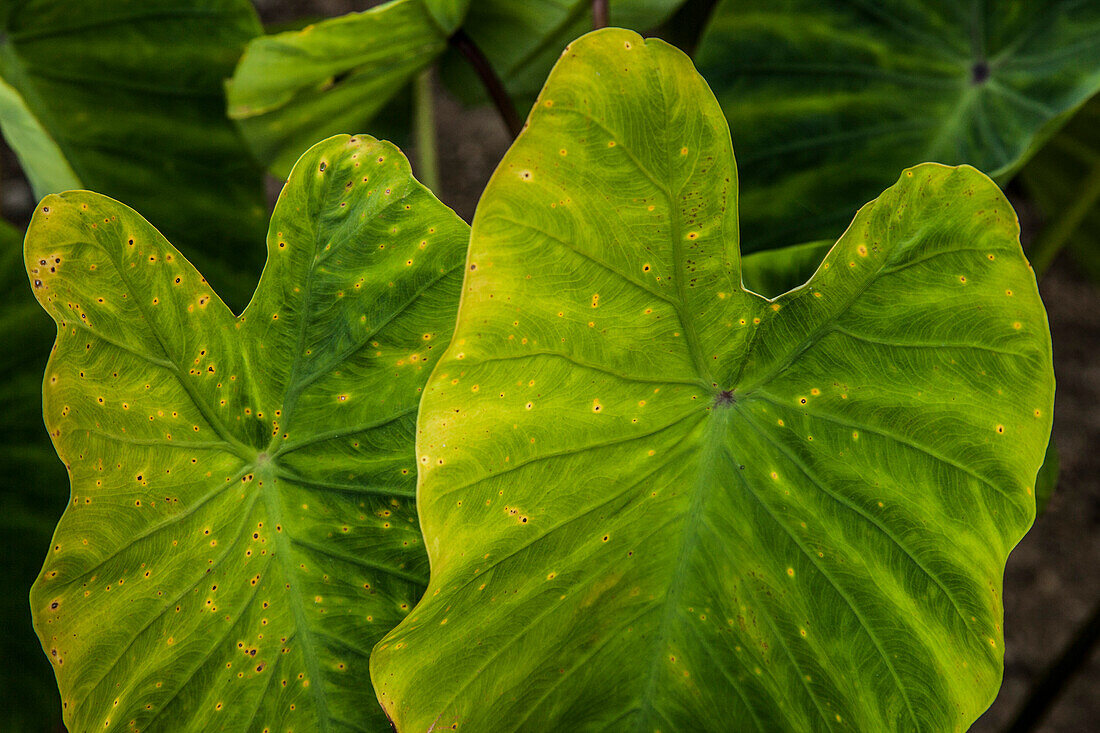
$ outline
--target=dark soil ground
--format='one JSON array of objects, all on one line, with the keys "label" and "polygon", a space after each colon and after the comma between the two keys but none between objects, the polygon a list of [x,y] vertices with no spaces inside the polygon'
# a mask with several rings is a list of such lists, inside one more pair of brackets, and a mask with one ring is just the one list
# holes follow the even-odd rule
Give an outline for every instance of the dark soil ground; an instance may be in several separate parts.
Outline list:
[{"label": "dark soil ground", "polygon": [[[1063,256],[1040,284],[1053,335],[1055,366],[1058,382],[1054,430],[1062,466],[1061,478],[1048,507],[1009,559],[1004,587],[1006,651],[1004,684],[996,701],[971,730],[981,733],[1003,732],[1027,694],[1100,599],[1100,287],[1082,279],[1069,259]],[[437,101],[442,199],[469,222],[483,188],[510,141],[494,110],[466,109],[439,92]],[[1081,733],[1100,729],[1100,653],[1094,653],[1061,695],[1039,728],[1042,733]],[[280,23],[307,15],[322,17],[368,8],[378,0],[255,0],[266,23]],[[34,202],[9,150],[3,152],[3,187],[0,203],[5,219],[25,224]],[[1025,217],[1025,247],[1036,223]],[[1029,202],[1017,199],[1013,202],[1026,214]],[[409,151],[415,163],[416,150]]]}]

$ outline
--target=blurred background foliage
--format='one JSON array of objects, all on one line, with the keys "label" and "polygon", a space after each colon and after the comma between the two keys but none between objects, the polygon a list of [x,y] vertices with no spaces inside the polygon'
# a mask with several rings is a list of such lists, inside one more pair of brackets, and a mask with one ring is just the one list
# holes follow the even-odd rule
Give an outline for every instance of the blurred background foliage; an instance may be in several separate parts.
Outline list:
[{"label": "blurred background foliage", "polygon": [[[21,237],[36,200],[48,192],[84,187],[114,197],[140,211],[195,263],[235,310],[242,310],[262,267],[267,216],[284,176],[300,152],[330,134],[368,132],[407,149],[419,177],[469,222],[484,185],[565,44],[593,27],[593,0],[96,0],[0,0],[0,210],[0,274],[6,293],[0,304],[3,385],[0,389],[0,617],[6,628],[0,636],[0,731],[63,731],[53,674],[31,627],[27,597],[68,496],[68,481],[42,424],[40,386],[54,330],[29,293],[22,261]],[[972,164],[995,177],[1014,200],[1051,318],[1059,386],[1054,443],[1036,487],[1048,511],[1010,560],[1006,584],[1007,676],[1001,697],[975,729],[1003,730],[1040,679],[1087,666],[1042,730],[1085,730],[1100,713],[1088,633],[1077,636],[1078,661],[1058,666],[1059,651],[1074,630],[1100,596],[1100,458],[1092,446],[1100,439],[1100,290],[1100,97],[1100,37],[1100,3],[1075,0],[953,2],[946,0],[607,0],[610,23],[665,38],[694,56],[730,121],[740,171],[743,250],[754,251],[749,287],[773,296],[804,281],[857,208],[894,181],[900,169],[926,160]]]}]

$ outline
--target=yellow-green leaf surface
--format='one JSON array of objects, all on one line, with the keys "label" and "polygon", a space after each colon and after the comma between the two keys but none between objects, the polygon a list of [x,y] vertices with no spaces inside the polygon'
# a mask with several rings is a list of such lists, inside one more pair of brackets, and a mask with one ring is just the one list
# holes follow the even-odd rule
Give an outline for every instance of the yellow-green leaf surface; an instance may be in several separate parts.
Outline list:
[{"label": "yellow-green leaf surface", "polygon": [[1071,0],[957,2],[949,0],[724,0],[717,8],[697,53],[698,66],[715,91],[728,119],[738,149],[745,192],[742,225],[745,252],[831,236],[842,229],[853,211],[894,181],[900,169],[926,161],[973,165],[1000,181],[1007,180],[1072,111],[1100,89],[1100,3]]},{"label": "yellow-green leaf surface", "polygon": [[398,729],[690,731],[760,730],[953,731],[965,728],[995,697],[1003,668],[1001,581],[1007,554],[1031,525],[1035,510],[1033,485],[1049,436],[1054,387],[1049,332],[1032,273],[1021,252],[1015,215],[997,187],[971,167],[917,166],[858,213],[808,284],[770,301],[741,285],[736,175],[727,122],[689,60],[669,45],[611,29],[576,40],[553,71],[525,129],[494,175],[476,213],[455,336],[427,386],[418,419],[419,509],[433,575],[420,605],[375,648],[371,664],[376,691]]},{"label": "yellow-green leaf surface", "polygon": [[452,333],[468,227],[411,177],[407,161],[394,146],[365,137],[339,136],[318,144],[299,160],[276,206],[268,236],[268,261],[254,298],[242,316],[236,318],[191,265],[135,211],[97,194],[77,191],[47,198],[38,205],[26,241],[26,266],[37,298],[59,326],[43,385],[45,422],[71,477],[72,495],[30,598],[36,628],[57,675],[69,730],[377,731],[386,725],[368,680],[367,661],[373,643],[407,613],[422,591],[428,571],[415,514],[413,430],[421,388]]},{"label": "yellow-green leaf surface", "polygon": [[39,197],[76,188],[90,188],[136,207],[199,264],[235,307],[243,307],[262,265],[263,251],[255,243],[263,236],[266,214],[261,168],[251,160],[240,134],[226,117],[223,78],[229,76],[247,40],[262,32],[255,11],[247,0],[98,0],[92,3],[69,0],[9,0],[0,6],[0,125]]},{"label": "yellow-green leaf surface", "polygon": [[288,172],[298,156],[315,141],[329,135],[363,127],[424,68],[432,63],[446,47],[449,30],[440,24],[439,18],[460,18],[465,4],[423,0],[394,0],[369,10],[329,19],[299,30],[258,38],[248,46],[232,79],[227,84],[230,116],[237,121],[257,156],[279,175]]}]

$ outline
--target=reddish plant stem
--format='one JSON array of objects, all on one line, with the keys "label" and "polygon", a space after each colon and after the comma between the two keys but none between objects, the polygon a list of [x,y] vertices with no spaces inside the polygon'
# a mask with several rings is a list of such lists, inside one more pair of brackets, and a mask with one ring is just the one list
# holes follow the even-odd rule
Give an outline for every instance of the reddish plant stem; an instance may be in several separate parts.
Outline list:
[{"label": "reddish plant stem", "polygon": [[503,84],[487,59],[470,37],[460,28],[449,39],[450,44],[464,56],[474,69],[497,109],[502,119],[513,138],[517,137],[522,130],[523,122]]},{"label": "reddish plant stem", "polygon": [[609,13],[609,4],[608,0],[593,0],[593,7],[594,29],[598,30],[609,26],[610,22]]}]

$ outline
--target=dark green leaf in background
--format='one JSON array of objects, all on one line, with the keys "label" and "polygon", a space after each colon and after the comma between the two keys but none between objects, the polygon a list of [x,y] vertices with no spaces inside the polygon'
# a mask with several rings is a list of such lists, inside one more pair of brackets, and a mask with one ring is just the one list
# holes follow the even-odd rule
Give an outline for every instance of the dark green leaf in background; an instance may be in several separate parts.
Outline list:
[{"label": "dark green leaf in background", "polygon": [[1006,557],[1033,522],[1035,477],[1050,433],[1054,386],[1049,330],[1013,211],[991,180],[971,167],[917,166],[860,211],[807,284],[771,301],[741,287],[737,179],[728,129],[716,101],[684,55],[661,42],[610,29],[575,41],[550,76],[525,130],[499,166],[476,212],[456,335],[428,383],[418,419],[419,509],[433,575],[422,602],[374,650],[370,669],[381,700],[399,730],[948,731],[963,730],[991,703],[1001,681],[1003,650],[1001,587]]},{"label": "dark green leaf in background", "polygon": [[700,70],[714,89],[730,124],[744,184],[743,250],[751,251],[829,236],[840,229],[855,210],[891,183],[902,168],[926,161],[974,165],[1003,183],[1073,111],[1100,88],[1100,3],[1071,0],[957,2],[953,0],[725,0],[718,7],[696,57]]},{"label": "dark green leaf in background", "polygon": [[3,661],[3,680],[0,684],[0,729],[15,731],[42,731],[55,729],[60,723],[60,701],[52,675],[32,627],[27,592],[38,573],[56,521],[65,507],[67,482],[64,469],[51,448],[42,423],[41,400],[42,373],[53,337],[52,322],[25,292],[26,285],[22,254],[22,233],[0,221],[0,287],[7,296],[0,303],[0,379],[5,387],[0,392],[0,535],[0,588],[0,616],[6,632],[0,637],[0,657]]},{"label": "dark green leaf in background", "polygon": [[[549,71],[569,42],[593,28],[592,0],[527,0],[521,3],[510,0],[472,0],[464,29],[484,53],[524,114],[542,86]],[[613,26],[643,31],[656,27],[682,5],[685,0],[609,0],[609,15]],[[451,51],[441,62],[442,78],[466,101],[486,101],[480,84],[473,72],[457,52]]]},{"label": "dark green leaf in background", "polygon": [[261,239],[266,216],[261,170],[248,157],[238,131],[226,117],[223,79],[229,76],[247,40],[262,32],[254,10],[248,0],[101,0],[79,3],[68,0],[9,0],[0,6],[0,125],[33,185],[37,197],[74,188],[91,188],[136,207],[198,263],[235,307],[242,307],[262,265]]},{"label": "dark green leaf in background", "polygon": [[1029,251],[1038,271],[1043,272],[1063,248],[1068,249],[1079,268],[1094,281],[1100,282],[1100,99],[1093,99],[1083,107],[1063,129],[1045,145],[1020,173],[1020,181],[1046,217],[1046,224]]},{"label": "dark green leaf in background", "polygon": [[341,136],[319,143],[300,159],[276,206],[268,234],[268,261],[254,298],[242,316],[236,318],[194,268],[136,212],[99,194],[72,192],[41,201],[27,236],[26,264],[36,296],[58,324],[58,339],[43,384],[46,424],[71,475],[72,495],[30,599],[36,627],[59,680],[66,722],[73,731],[279,730],[320,731],[385,729],[369,680],[367,658],[373,643],[407,613],[422,592],[428,572],[415,513],[413,431],[422,384],[451,336],[469,227],[412,178],[406,158],[391,144]]},{"label": "dark green leaf in background", "polygon": [[742,282],[746,289],[768,298],[774,298],[802,285],[809,280],[833,245],[833,240],[820,241],[756,252],[743,256],[741,262],[741,274]]}]

